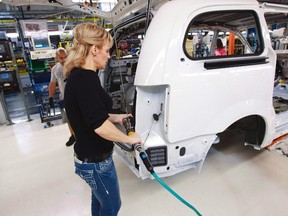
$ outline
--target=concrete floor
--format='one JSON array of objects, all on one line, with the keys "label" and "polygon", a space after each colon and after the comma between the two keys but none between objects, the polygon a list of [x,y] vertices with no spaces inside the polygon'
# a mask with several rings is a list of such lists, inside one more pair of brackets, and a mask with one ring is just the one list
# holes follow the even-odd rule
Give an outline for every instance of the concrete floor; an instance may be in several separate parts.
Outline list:
[{"label": "concrete floor", "polygon": [[[65,143],[69,135],[67,125],[59,124],[45,130],[39,119],[29,122],[24,122],[8,126],[4,125],[0,127],[0,216],[90,216],[90,191],[88,187],[79,177],[74,174],[73,159],[73,147],[66,147]],[[214,145],[210,151],[200,174],[195,170],[189,170],[183,173],[163,179],[169,186],[206,216],[288,216],[288,158],[274,151],[257,151],[250,147],[245,147],[236,143],[222,144]],[[188,208],[177,200],[154,180],[140,180],[129,170],[115,153],[114,158],[119,178],[123,204],[119,216],[182,216],[195,215],[193,211]]]}]

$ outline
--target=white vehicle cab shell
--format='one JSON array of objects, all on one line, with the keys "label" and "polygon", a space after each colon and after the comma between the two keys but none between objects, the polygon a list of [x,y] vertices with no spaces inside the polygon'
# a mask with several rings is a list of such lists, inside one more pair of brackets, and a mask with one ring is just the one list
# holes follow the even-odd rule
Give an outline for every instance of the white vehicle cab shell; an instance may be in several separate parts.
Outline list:
[{"label": "white vehicle cab shell", "polygon": [[[164,129],[167,140],[172,143],[206,134],[215,134],[225,130],[229,126],[245,116],[256,115],[262,116],[265,120],[267,133],[262,144],[264,146],[272,142],[275,121],[273,117],[275,113],[272,104],[273,88],[267,87],[267,83],[272,87],[276,60],[276,55],[271,47],[269,33],[264,18],[257,1],[249,0],[216,1],[176,0],[167,3],[158,10],[149,27],[142,48],[134,84],[140,89],[144,87],[161,86],[167,86],[168,95],[166,99],[164,118]],[[269,63],[260,65],[244,66],[210,70],[205,69],[204,62],[215,61],[215,59],[191,60],[184,54],[183,42],[187,28],[192,19],[201,13],[219,10],[253,10],[258,14],[261,25],[261,30],[265,46],[264,50],[260,56],[248,57],[253,58],[264,56],[268,58]],[[137,122],[142,121],[141,115],[146,112],[145,107],[140,101],[145,101],[145,96],[141,97],[142,93],[137,95]],[[237,57],[230,60],[240,59]]]}]

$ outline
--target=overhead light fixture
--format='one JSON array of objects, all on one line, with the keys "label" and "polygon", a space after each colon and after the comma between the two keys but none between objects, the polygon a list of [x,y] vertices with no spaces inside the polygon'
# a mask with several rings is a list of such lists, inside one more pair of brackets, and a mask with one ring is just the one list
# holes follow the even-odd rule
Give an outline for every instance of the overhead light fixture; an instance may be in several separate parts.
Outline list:
[{"label": "overhead light fixture", "polygon": [[48,0],[50,4],[51,3],[57,3],[61,5],[64,5],[56,0]]},{"label": "overhead light fixture", "polygon": [[[115,0],[89,0],[91,4],[92,3],[116,3],[119,1]],[[72,0],[73,3],[83,3],[88,0]]]}]

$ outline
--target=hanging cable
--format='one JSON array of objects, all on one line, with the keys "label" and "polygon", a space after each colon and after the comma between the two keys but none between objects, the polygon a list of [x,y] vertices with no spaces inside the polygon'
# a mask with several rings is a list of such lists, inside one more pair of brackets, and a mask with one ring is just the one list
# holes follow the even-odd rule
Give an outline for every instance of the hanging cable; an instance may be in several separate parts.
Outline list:
[{"label": "hanging cable", "polygon": [[150,21],[151,16],[150,18],[151,4],[151,0],[148,0],[147,5],[146,12],[146,16],[145,31],[145,35],[146,33],[146,32],[148,28]]},{"label": "hanging cable", "polygon": [[[118,66],[120,75],[121,89],[122,93],[125,106],[125,113],[128,114],[128,110],[126,104],[126,96],[125,91],[123,85],[124,84],[122,75],[122,71],[119,63]],[[114,37],[113,37],[115,45],[116,51],[116,57],[118,62],[120,62],[120,60],[118,54],[119,50],[117,42],[115,29],[114,26],[114,20],[112,14],[113,13],[109,13],[111,14],[111,20],[113,28],[112,29]],[[112,11],[111,4],[109,5],[110,7],[110,12]]]}]

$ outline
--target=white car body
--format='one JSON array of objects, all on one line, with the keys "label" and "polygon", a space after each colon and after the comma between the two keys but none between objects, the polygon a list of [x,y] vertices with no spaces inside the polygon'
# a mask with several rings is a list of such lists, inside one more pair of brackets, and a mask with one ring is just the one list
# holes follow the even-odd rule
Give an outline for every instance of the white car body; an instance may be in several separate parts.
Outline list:
[{"label": "white car body", "polygon": [[[162,157],[166,150],[164,163],[162,159],[158,160],[165,165],[154,167],[155,172],[161,177],[169,176],[191,168],[196,168],[200,169],[212,144],[219,141],[217,135],[223,132],[232,125],[242,119],[257,118],[256,122],[260,121],[263,127],[260,139],[261,143],[245,143],[257,149],[263,148],[271,144],[274,139],[288,132],[287,123],[288,112],[283,112],[277,119],[272,101],[273,95],[274,79],[276,63],[276,53],[272,48],[269,33],[264,16],[263,10],[257,1],[246,0],[220,1],[205,1],[178,0],[171,1],[160,7],[147,30],[138,61],[134,84],[137,92],[136,101],[136,131],[141,134],[145,143],[144,148],[151,151],[149,155],[152,161]],[[183,49],[183,41],[188,26],[192,19],[201,13],[224,10],[252,10],[256,12],[261,26],[261,36],[265,45],[261,54],[247,57],[229,57],[229,61],[248,60],[256,61],[260,58],[265,59],[265,63],[210,69],[205,68],[205,64],[216,62],[226,63],[228,59],[200,59],[196,61],[189,59]],[[118,153],[139,178],[152,177],[136,154],[117,148]],[[158,121],[154,121],[153,114],[160,114]],[[281,129],[275,129],[281,124]],[[156,155],[153,159],[152,153]]]}]

